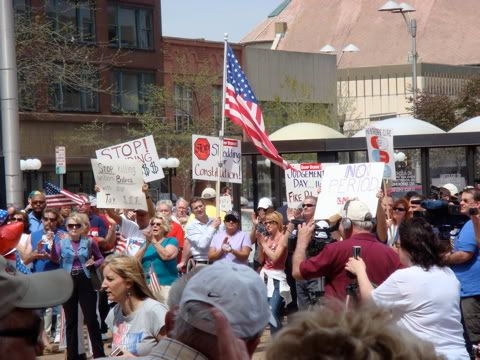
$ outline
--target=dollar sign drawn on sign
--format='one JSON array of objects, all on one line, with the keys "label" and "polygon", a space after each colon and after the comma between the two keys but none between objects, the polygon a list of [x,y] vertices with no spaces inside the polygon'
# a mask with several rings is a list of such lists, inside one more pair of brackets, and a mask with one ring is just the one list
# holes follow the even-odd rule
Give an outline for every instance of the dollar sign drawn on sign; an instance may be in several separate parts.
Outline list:
[{"label": "dollar sign drawn on sign", "polygon": [[157,174],[159,169],[157,165],[156,166],[155,162],[152,161],[150,164],[151,169],[153,174]]},{"label": "dollar sign drawn on sign", "polygon": [[144,163],[142,166],[143,171],[145,176],[148,176],[150,172],[146,164]]}]

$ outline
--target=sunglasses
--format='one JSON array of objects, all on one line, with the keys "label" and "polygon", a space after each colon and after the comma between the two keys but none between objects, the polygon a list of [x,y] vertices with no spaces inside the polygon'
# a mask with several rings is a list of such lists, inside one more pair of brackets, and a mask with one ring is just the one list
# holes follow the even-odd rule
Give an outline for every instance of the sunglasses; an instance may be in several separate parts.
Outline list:
[{"label": "sunglasses", "polygon": [[301,205],[303,209],[304,208],[307,207],[308,208],[316,206],[313,204],[303,204]]},{"label": "sunglasses", "polygon": [[9,218],[9,221],[16,222],[22,222],[24,221],[23,218],[17,217],[16,217]]},{"label": "sunglasses", "polygon": [[0,330],[0,337],[8,337],[25,338],[29,345],[34,346],[38,345],[41,330],[42,326],[42,320],[38,317],[36,317],[35,321],[32,327],[28,328],[20,328],[8,329]]},{"label": "sunglasses", "polygon": [[48,222],[55,222],[58,220],[55,218],[43,217],[43,221]]},{"label": "sunglasses", "polygon": [[32,201],[32,204],[41,204],[39,205],[44,204],[47,202],[45,201]]},{"label": "sunglasses", "polygon": [[79,229],[83,226],[80,224],[68,224],[67,227],[69,229]]},{"label": "sunglasses", "polygon": [[149,224],[153,227],[154,226],[159,226],[159,227],[163,225],[162,223],[158,222],[153,222]]},{"label": "sunglasses", "polygon": [[394,206],[393,211],[398,212],[403,212],[407,210],[405,208],[401,208],[395,207]]},{"label": "sunglasses", "polygon": [[263,224],[266,225],[277,224],[275,221],[264,221]]}]

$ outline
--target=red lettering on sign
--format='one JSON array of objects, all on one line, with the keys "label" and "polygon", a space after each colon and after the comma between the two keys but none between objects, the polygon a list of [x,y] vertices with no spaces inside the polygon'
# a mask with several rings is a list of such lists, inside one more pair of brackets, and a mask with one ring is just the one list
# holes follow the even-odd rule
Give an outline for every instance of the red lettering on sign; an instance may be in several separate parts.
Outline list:
[{"label": "red lettering on sign", "polygon": [[197,138],[194,144],[194,155],[200,160],[206,160],[210,155],[210,144],[207,138]]}]

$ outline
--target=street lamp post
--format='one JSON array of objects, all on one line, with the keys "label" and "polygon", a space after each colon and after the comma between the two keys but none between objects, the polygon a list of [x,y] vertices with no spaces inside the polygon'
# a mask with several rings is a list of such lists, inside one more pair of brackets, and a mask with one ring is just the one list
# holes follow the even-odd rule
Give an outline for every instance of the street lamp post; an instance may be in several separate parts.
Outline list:
[{"label": "street lamp post", "polygon": [[399,13],[401,14],[406,24],[408,33],[411,37],[412,47],[411,51],[412,73],[412,93],[414,108],[414,113],[416,109],[417,87],[417,70],[416,68],[418,55],[416,49],[416,19],[408,17],[408,13],[417,11],[416,9],[410,5],[404,2],[399,4],[394,1],[390,0],[385,3],[378,11],[384,12]]},{"label": "street lamp post", "polygon": [[32,190],[32,173],[34,174],[41,168],[42,164],[40,160],[38,159],[28,159],[26,160],[20,160],[20,169],[27,174],[27,194],[31,192]]},{"label": "street lamp post", "polygon": [[166,170],[168,178],[168,188],[170,200],[173,202],[172,181],[172,176],[176,176],[176,168],[178,168],[180,164],[180,163],[179,159],[175,158],[161,158],[159,161],[161,167],[165,170]]}]

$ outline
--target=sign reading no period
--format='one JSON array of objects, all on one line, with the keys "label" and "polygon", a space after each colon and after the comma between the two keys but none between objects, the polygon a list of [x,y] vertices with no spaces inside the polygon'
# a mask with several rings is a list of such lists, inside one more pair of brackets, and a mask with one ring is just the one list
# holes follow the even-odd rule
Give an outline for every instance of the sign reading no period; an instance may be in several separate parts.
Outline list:
[{"label": "sign reading no period", "polygon": [[150,182],[156,180],[164,178],[164,174],[161,166],[160,165],[159,159],[153,137],[154,136],[150,135],[149,136],[97,150],[96,155],[98,159],[109,159],[116,160],[114,159],[122,160],[120,159],[136,160],[140,162],[143,173],[143,177],[146,182]]},{"label": "sign reading no period", "polygon": [[[220,139],[216,137],[197,135],[192,135],[192,179],[212,181],[217,181],[219,169]],[[220,180],[224,182],[237,183],[242,183],[241,152],[241,144],[240,140],[234,139],[224,139],[223,146],[223,166],[221,169],[221,175]]]},{"label": "sign reading no period", "polygon": [[367,204],[371,213],[375,215],[378,201],[377,194],[381,187],[384,168],[385,164],[381,162],[374,163],[362,163],[331,166],[325,168],[322,181],[321,192],[318,198],[314,219],[326,219],[335,214],[340,214],[345,204],[348,200],[357,199],[362,201]]}]

